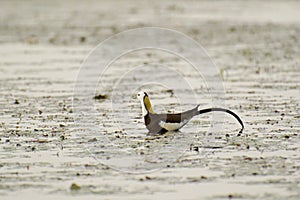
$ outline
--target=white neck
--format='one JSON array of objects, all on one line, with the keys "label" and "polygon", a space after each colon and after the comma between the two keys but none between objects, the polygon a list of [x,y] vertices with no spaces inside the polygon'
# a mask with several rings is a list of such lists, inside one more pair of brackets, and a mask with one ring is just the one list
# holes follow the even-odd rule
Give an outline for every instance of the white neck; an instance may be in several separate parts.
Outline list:
[{"label": "white neck", "polygon": [[147,111],[145,106],[143,100],[141,100],[142,111],[143,117],[147,115],[148,111]]}]

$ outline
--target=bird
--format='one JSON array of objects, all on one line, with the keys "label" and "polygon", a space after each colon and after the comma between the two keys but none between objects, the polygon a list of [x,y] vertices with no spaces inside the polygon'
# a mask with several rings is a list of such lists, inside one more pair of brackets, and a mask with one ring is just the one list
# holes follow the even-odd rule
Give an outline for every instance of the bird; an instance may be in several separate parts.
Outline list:
[{"label": "bird", "polygon": [[188,110],[184,112],[172,114],[158,114],[153,111],[152,105],[149,97],[146,92],[137,92],[137,99],[139,99],[141,103],[143,119],[146,127],[149,131],[149,133],[156,134],[163,134],[170,131],[177,131],[187,124],[193,117],[202,114],[215,111],[225,112],[233,116],[240,124],[242,128],[238,133],[242,133],[244,129],[244,125],[242,121],[239,116],[230,110],[216,107],[210,108],[201,109],[199,104],[192,109]]}]

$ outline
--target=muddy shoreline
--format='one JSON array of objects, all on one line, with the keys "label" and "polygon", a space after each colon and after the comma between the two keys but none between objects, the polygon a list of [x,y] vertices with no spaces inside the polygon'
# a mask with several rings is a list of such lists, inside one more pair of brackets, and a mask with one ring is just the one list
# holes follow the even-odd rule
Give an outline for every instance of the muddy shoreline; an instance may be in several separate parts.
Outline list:
[{"label": "muddy shoreline", "polygon": [[[66,199],[70,198],[87,199],[264,199],[299,199],[300,193],[300,65],[300,30],[299,1],[250,2],[238,1],[176,1],[150,2],[144,1],[87,1],[47,1],[41,2],[32,0],[24,4],[17,1],[1,1],[0,6],[3,10],[0,15],[0,189],[1,199]],[[106,87],[97,86],[96,94],[109,95],[101,99],[94,100],[96,113],[93,121],[100,128],[96,130],[88,124],[76,123],[72,99],[79,68],[89,52],[100,42],[113,34],[133,28],[139,28],[148,26],[164,27],[182,32],[200,43],[220,70],[220,76],[225,92],[225,106],[239,114],[245,123],[244,134],[238,134],[238,126],[232,118],[225,116],[222,130],[212,133],[210,129],[212,122],[212,115],[207,115],[194,119],[179,133],[161,138],[146,138],[147,132],[142,123],[139,103],[131,92],[126,98],[113,99],[119,108],[111,115],[109,106],[112,100],[111,83],[122,83],[117,94],[126,95],[126,89],[135,88],[148,71],[143,68],[137,68],[134,78],[125,78],[118,82],[119,76],[125,74],[123,66],[140,66],[155,63],[183,70],[182,76],[194,83],[198,99],[193,99],[189,91],[179,88],[176,93],[161,85],[147,86],[157,111],[175,112],[178,105],[177,96],[186,97],[188,101],[179,108],[188,109],[199,103],[205,107],[211,106],[211,97],[203,79],[199,79],[181,60],[170,54],[156,51],[133,52],[115,62],[113,70],[108,70],[103,83]],[[139,169],[147,169],[151,166],[157,166],[153,172],[141,173],[128,173],[103,165],[103,161],[121,166],[120,160],[125,159],[131,160],[145,159],[151,164],[128,168],[132,171]],[[175,75],[163,71],[157,77],[177,82]],[[102,144],[103,135],[109,139],[109,143]],[[124,112],[127,118],[120,117]],[[178,155],[168,154],[175,151]],[[119,127],[114,125],[117,120]],[[159,159],[167,161],[160,163]]]}]

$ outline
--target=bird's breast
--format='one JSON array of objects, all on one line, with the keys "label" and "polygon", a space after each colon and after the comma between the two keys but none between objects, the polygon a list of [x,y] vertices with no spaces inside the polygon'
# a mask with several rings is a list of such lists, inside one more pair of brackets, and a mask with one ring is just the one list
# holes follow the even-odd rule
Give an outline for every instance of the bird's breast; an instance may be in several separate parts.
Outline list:
[{"label": "bird's breast", "polygon": [[179,129],[185,125],[188,121],[189,120],[184,120],[184,121],[177,123],[173,122],[169,122],[161,121],[159,122],[159,126],[160,126],[165,129],[169,131],[174,131]]}]

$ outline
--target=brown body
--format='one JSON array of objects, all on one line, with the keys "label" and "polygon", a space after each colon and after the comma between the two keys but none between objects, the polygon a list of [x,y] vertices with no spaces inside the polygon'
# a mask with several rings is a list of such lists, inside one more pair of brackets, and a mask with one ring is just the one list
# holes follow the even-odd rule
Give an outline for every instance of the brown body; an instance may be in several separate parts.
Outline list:
[{"label": "brown body", "polygon": [[[199,107],[198,106],[193,109],[186,111],[182,113],[170,114],[157,114],[148,112],[144,117],[145,124],[147,128],[150,132],[159,133],[163,133],[169,131],[174,131],[178,130],[188,122],[193,117],[199,113],[197,109]],[[169,128],[166,127],[170,126],[169,127]]]}]

